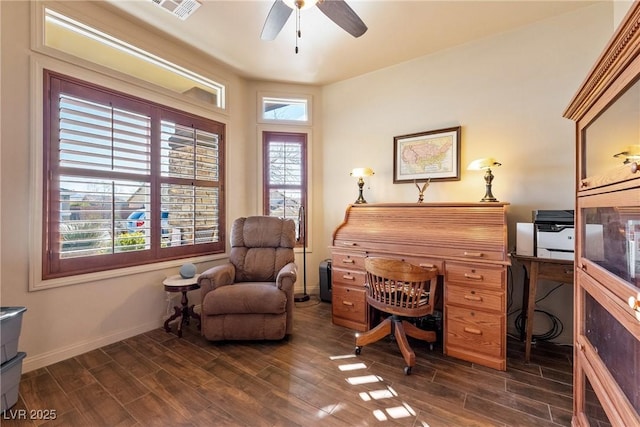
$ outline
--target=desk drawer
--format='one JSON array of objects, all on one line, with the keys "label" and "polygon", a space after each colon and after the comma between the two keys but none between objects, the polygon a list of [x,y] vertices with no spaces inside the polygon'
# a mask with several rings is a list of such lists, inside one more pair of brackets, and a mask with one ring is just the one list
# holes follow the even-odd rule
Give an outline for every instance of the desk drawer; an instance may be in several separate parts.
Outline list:
[{"label": "desk drawer", "polygon": [[463,264],[447,263],[446,266],[445,280],[447,284],[452,283],[469,285],[503,291],[505,280],[505,267],[494,268],[469,264]]},{"label": "desk drawer", "polygon": [[419,266],[427,268],[437,268],[438,274],[443,275],[444,273],[443,260],[434,258],[421,257],[417,256],[400,256],[396,257],[403,261]]},{"label": "desk drawer", "polygon": [[500,313],[505,313],[504,292],[492,291],[471,286],[463,286],[455,284],[448,284],[445,289],[445,301],[446,305],[453,304],[466,307],[472,309],[479,309],[496,311]]},{"label": "desk drawer", "polygon": [[334,269],[332,265],[332,278],[333,286],[342,285],[354,287],[364,287],[366,275],[364,271],[357,271],[342,269],[335,268]]},{"label": "desk drawer", "polygon": [[364,261],[365,257],[364,253],[335,251],[335,249],[332,253],[332,269],[340,268],[351,269],[364,270]]},{"label": "desk drawer", "polygon": [[366,325],[367,317],[366,290],[363,288],[356,288],[344,286],[336,286],[332,288],[332,313],[334,317],[336,317],[360,324]]},{"label": "desk drawer", "polygon": [[539,262],[538,265],[539,266],[538,277],[539,279],[543,279],[561,282],[562,283],[573,283],[573,264],[561,264],[546,262]]},{"label": "desk drawer", "polygon": [[498,358],[502,356],[505,333],[505,316],[476,310],[451,306],[447,306],[445,318],[446,348],[455,347],[461,347],[472,351],[476,353]]}]

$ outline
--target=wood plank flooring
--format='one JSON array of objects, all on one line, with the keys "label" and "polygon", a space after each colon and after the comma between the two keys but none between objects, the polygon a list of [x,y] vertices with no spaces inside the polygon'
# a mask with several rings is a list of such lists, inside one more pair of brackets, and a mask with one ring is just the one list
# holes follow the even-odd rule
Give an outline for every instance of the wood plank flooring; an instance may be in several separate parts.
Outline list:
[{"label": "wood plank flooring", "polygon": [[[293,335],[283,342],[243,342],[209,343],[201,337],[193,323],[180,339],[160,328],[22,375],[18,403],[0,417],[3,426],[272,426],[570,426],[572,399],[571,348],[539,343],[533,348],[531,364],[523,363],[524,345],[516,340],[509,340],[507,372],[501,372],[445,356],[437,344],[432,352],[425,343],[410,340],[418,362],[409,376],[403,374],[403,360],[394,342],[386,340],[364,347],[360,356],[354,356],[354,331],[331,324],[331,305],[312,297],[311,301],[297,304],[294,315],[295,325]],[[53,412],[56,419],[42,419]]]}]

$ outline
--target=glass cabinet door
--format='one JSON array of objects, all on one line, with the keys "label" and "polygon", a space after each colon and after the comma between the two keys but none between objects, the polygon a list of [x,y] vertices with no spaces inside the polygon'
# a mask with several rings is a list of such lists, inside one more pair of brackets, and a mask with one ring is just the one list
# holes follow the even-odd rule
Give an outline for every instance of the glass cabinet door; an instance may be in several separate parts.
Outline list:
[{"label": "glass cabinet door", "polygon": [[609,174],[623,165],[630,165],[634,162],[640,162],[640,79],[632,85],[594,121],[585,128],[583,140],[583,153],[582,178],[601,176]]},{"label": "glass cabinet door", "polygon": [[[584,237],[582,241],[582,257],[600,266],[624,281],[637,291],[640,286],[640,200],[638,200],[638,207],[612,206],[603,206],[583,208],[581,213],[584,223]],[[639,195],[636,191],[630,195]]]},{"label": "glass cabinet door", "polygon": [[[576,315],[577,345],[576,375],[586,376],[577,404],[586,415],[590,411],[586,397],[590,393],[596,396],[608,414],[612,414],[613,425],[626,425],[630,422],[640,422],[638,415],[640,411],[640,309],[634,304],[640,297],[640,181],[635,179],[636,185],[620,191],[586,195],[578,198],[578,225],[580,229],[577,264]],[[586,389],[587,384],[593,385],[593,390]]]}]

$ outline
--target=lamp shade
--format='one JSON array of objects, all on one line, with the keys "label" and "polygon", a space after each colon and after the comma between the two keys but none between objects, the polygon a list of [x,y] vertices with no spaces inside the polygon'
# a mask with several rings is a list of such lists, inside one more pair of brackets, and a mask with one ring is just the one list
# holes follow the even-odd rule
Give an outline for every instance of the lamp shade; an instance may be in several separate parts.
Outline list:
[{"label": "lamp shade", "polygon": [[473,161],[468,165],[467,170],[481,170],[488,169],[494,167],[501,166],[501,163],[497,162],[494,158],[480,158],[482,159],[477,159]]},{"label": "lamp shade", "polygon": [[356,177],[361,177],[370,176],[374,175],[375,172],[370,168],[366,167],[362,168],[355,168],[351,171],[350,175]]},{"label": "lamp shade", "polygon": [[624,159],[624,163],[628,163],[632,161],[640,160],[640,145],[630,145],[625,147],[623,151],[614,155],[616,158],[620,157]]}]

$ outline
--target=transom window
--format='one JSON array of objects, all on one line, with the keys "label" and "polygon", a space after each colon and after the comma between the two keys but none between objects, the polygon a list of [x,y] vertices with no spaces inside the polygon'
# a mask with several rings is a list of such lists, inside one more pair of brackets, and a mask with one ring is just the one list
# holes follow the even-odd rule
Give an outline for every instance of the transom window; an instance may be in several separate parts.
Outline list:
[{"label": "transom window", "polygon": [[44,45],[62,52],[73,55],[100,65],[109,68],[188,96],[225,110],[226,87],[222,84],[160,57],[100,30],[45,7],[44,12]]},{"label": "transom window", "polygon": [[44,248],[43,278],[54,278],[225,251],[224,226],[223,162],[225,125],[45,70],[44,198]]},{"label": "transom window", "polygon": [[266,96],[259,94],[259,121],[265,123],[273,123],[299,125],[307,125],[311,124],[311,97],[276,97]]}]

